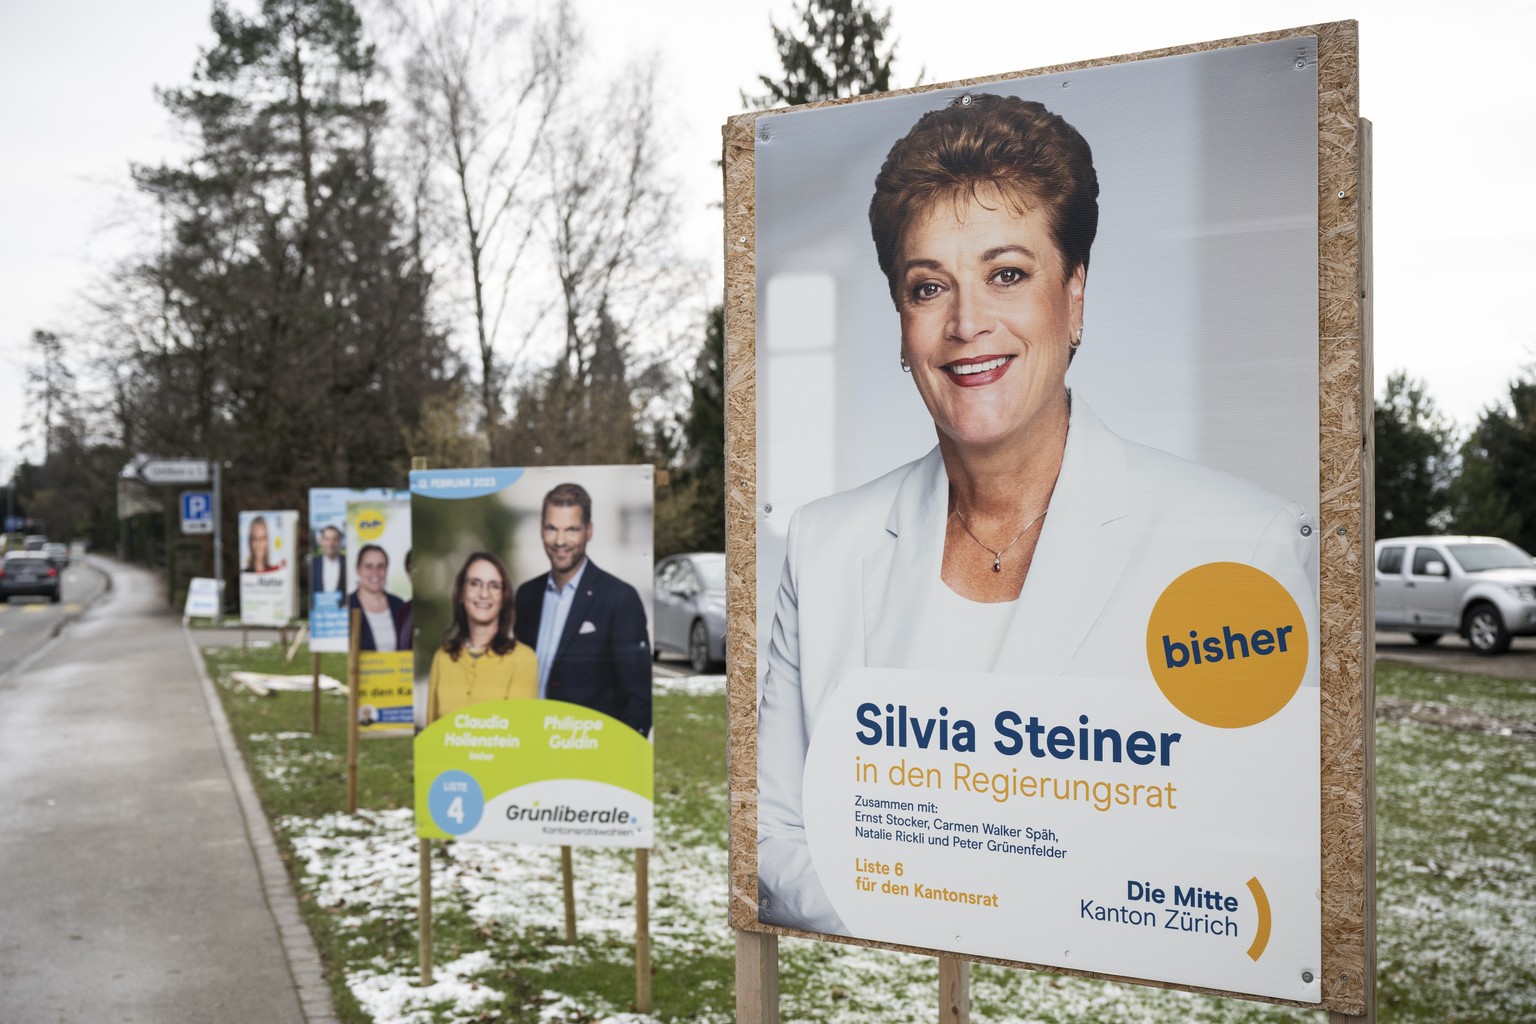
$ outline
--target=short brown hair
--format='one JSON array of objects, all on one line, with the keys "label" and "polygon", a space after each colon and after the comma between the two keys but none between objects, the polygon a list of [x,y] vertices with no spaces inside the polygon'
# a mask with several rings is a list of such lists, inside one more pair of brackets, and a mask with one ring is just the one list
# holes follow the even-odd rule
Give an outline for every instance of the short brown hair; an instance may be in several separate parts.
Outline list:
[{"label": "short brown hair", "polygon": [[579,507],[583,514],[583,526],[592,522],[591,499],[587,491],[579,484],[571,483],[562,483],[550,490],[544,498],[541,509],[541,519],[547,516],[548,509],[552,506],[569,507]]},{"label": "short brown hair", "polygon": [[1086,270],[1097,227],[1099,187],[1089,144],[1075,128],[1037,102],[993,94],[972,94],[922,116],[907,135],[892,146],[876,180],[868,215],[880,265],[889,283],[893,299],[899,294],[897,259],[905,236],[915,220],[943,198],[977,197],[979,187],[993,185],[1018,213],[1043,205],[1054,242],[1064,259],[1066,277],[1081,266]]}]

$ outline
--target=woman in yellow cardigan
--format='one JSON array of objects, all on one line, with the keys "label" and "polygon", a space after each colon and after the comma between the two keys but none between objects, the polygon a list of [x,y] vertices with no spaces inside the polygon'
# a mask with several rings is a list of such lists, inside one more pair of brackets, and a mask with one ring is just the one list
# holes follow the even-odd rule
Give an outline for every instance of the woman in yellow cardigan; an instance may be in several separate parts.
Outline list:
[{"label": "woman in yellow cardigan", "polygon": [[431,664],[427,714],[428,722],[457,713],[468,706],[494,700],[536,698],[538,693],[537,657],[529,646],[517,643],[512,630],[515,612],[508,572],[502,560],[490,552],[478,551],[470,555],[456,576],[452,597],[453,619]]}]

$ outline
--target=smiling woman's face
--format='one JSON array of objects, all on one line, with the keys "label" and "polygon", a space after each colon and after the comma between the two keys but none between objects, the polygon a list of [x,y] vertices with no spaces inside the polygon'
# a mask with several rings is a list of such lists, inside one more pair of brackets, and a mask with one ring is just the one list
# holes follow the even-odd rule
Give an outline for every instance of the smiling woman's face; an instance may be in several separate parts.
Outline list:
[{"label": "smiling woman's face", "polygon": [[504,596],[501,575],[491,562],[481,559],[472,563],[466,571],[463,595],[463,602],[467,619],[470,624],[482,626],[496,624],[501,611]]},{"label": "smiling woman's face", "polygon": [[1043,209],[1037,206],[1019,215],[997,191],[981,188],[979,198],[942,199],[908,228],[897,262],[903,356],[940,434],[963,446],[986,446],[1025,439],[1051,415],[1065,408],[1064,382],[1073,340],[1081,329],[1085,272],[1081,267],[1067,275]]},{"label": "smiling woman's face", "polygon": [[383,593],[388,570],[388,558],[379,550],[370,550],[363,553],[358,564],[359,587],[373,594]]},{"label": "smiling woman's face", "polygon": [[268,530],[264,522],[256,521],[249,527],[249,545],[251,561],[255,564],[264,566],[268,562],[269,546]]}]

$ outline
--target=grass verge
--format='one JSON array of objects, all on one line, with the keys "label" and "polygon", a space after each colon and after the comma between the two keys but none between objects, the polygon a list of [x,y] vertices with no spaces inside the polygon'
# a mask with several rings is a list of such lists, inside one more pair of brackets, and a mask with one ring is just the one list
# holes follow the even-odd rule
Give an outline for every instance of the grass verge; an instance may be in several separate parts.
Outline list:
[{"label": "grass verge", "polygon": [[[633,863],[627,851],[576,850],[580,939],[564,946],[558,856],[554,848],[458,843],[435,846],[433,881],[437,985],[417,987],[417,855],[411,815],[411,760],[408,740],[371,740],[360,748],[360,814],[343,815],[345,780],[344,700],[326,694],[321,736],[310,737],[308,693],[256,697],[229,681],[233,670],[285,671],[277,648],[211,650],[207,659],[331,979],[340,1017],[354,1024],[447,1024],[453,1022],[732,1021],[734,942],[726,921],[725,706],[720,692],[661,692],[656,696],[658,845],[650,859],[655,1013],[633,1013]],[[1536,722],[1536,684],[1426,671],[1382,663],[1377,686],[1384,701],[1447,706],[1494,721],[1490,730],[1452,729],[1414,720],[1383,722],[1378,729],[1379,1017],[1383,1022],[1500,1024],[1536,1019],[1536,743],[1500,732],[1498,722]],[[1316,1012],[977,965],[972,973],[972,1011],[978,1021],[1078,1024],[1085,1021],[1263,1024],[1323,1020]],[[937,965],[929,959],[824,943],[781,941],[781,1007],[786,1022],[925,1021],[936,1017]],[[344,658],[328,654],[322,671],[344,679]]]}]

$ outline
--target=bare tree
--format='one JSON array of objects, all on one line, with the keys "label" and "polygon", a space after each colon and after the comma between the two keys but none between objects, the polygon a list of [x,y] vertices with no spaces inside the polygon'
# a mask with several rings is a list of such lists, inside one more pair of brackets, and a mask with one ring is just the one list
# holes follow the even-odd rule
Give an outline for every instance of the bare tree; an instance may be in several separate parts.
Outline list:
[{"label": "bare tree", "polygon": [[672,227],[677,217],[674,184],[659,163],[664,144],[657,121],[657,65],[653,62],[631,66],[601,94],[602,104],[573,109],[547,143],[543,161],[549,189],[546,240],[563,307],[563,367],[573,380],[588,383],[605,315],[617,337],[626,340],[664,319],[687,291],[693,272],[679,259]]},{"label": "bare tree", "polygon": [[[527,290],[513,287],[534,255],[535,233],[547,198],[535,163],[558,112],[581,41],[567,0],[558,0],[548,12],[538,17],[521,16],[501,0],[473,0],[416,7],[407,0],[384,0],[407,42],[404,82],[410,115],[408,133],[430,178],[417,181],[424,188],[437,187],[449,216],[450,248],[472,302],[472,320],[478,355],[481,425],[492,460],[503,414],[502,401],[514,358],[500,353],[523,351],[552,307],[549,302],[526,305]],[[504,343],[504,327],[517,335],[510,345]],[[515,290],[520,304],[508,310]]]}]

